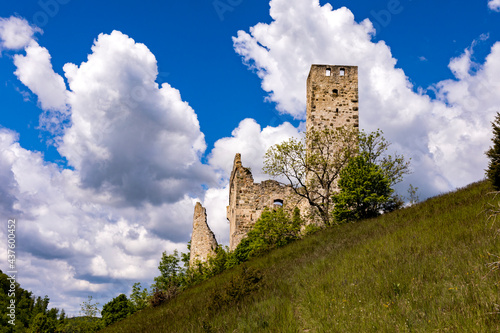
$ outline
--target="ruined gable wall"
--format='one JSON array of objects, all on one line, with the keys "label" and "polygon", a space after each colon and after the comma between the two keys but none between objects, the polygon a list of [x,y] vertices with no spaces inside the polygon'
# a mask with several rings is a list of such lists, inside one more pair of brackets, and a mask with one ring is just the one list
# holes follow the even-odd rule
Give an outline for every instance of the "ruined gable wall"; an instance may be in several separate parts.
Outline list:
[{"label": "ruined gable wall", "polygon": [[280,201],[285,207],[294,195],[291,186],[282,186],[277,181],[271,180],[267,180],[261,183],[254,183],[253,177],[249,169],[243,167],[241,161],[241,154],[236,154],[230,181],[230,193],[229,206],[227,206],[227,217],[230,223],[230,250],[234,250],[241,241],[255,224],[261,215],[265,208],[273,208],[276,201]]},{"label": "ruined gable wall", "polygon": [[198,261],[205,262],[209,256],[214,255],[218,244],[213,233],[207,223],[206,209],[197,201],[194,211],[193,222],[193,229],[191,239],[191,247],[189,264],[192,266]]}]

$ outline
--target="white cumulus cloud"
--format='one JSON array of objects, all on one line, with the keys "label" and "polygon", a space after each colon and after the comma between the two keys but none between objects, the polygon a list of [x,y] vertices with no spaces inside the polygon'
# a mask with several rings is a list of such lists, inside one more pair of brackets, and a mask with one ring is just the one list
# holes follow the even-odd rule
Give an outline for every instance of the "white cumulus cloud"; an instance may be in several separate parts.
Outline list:
[{"label": "white cumulus cloud", "polygon": [[1,49],[7,49],[18,50],[23,48],[29,44],[32,40],[35,33],[41,33],[42,31],[40,28],[32,26],[28,23],[25,19],[13,16],[8,18],[0,18],[0,43]]},{"label": "white cumulus cloud", "polygon": [[51,62],[51,57],[47,49],[39,45],[36,41],[33,40],[25,47],[26,55],[20,55],[18,54],[14,56],[14,63],[17,68],[15,74],[21,82],[37,95],[40,105],[43,110],[49,111],[42,120],[44,126],[48,129],[56,129],[62,126],[61,122],[67,117],[66,96],[66,86],[63,78],[58,74],[54,72]]},{"label": "white cumulus cloud", "polygon": [[159,87],[155,81],[158,74],[156,59],[146,46],[117,31],[108,35],[102,33],[95,42],[87,61],[80,65],[66,64],[64,68],[70,89],[68,103],[71,107],[71,127],[67,127],[58,150],[80,173],[83,186],[99,190],[104,189],[133,204],[148,202],[159,205],[165,202],[173,203],[181,199],[185,193],[199,194],[201,190],[200,184],[211,182],[210,170],[199,161],[206,148],[205,141],[195,112],[181,97],[180,92],[166,83]]}]

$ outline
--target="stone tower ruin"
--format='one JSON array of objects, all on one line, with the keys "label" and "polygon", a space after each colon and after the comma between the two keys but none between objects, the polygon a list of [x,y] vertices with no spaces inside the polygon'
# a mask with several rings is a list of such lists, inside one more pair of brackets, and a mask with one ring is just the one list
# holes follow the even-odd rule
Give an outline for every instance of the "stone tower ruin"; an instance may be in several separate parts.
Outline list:
[{"label": "stone tower ruin", "polygon": [[309,131],[313,129],[318,130],[340,127],[346,125],[359,126],[358,103],[358,66],[312,65],[307,80],[306,130]]},{"label": "stone tower ruin", "polygon": [[[333,129],[344,126],[359,127],[358,100],[358,66],[312,65],[307,80],[306,131],[314,130]],[[300,208],[302,213],[310,208],[309,204],[295,194],[291,186],[284,186],[273,180],[268,180],[261,183],[254,183],[253,177],[249,169],[242,166],[241,154],[236,154],[230,178],[229,201],[227,208],[227,218],[230,224],[230,250],[234,250],[259,218],[264,209],[282,206],[287,209]],[[195,210],[191,248],[191,261],[196,260],[205,261],[217,244],[214,237],[212,242],[210,237],[200,235],[208,235],[207,231],[206,216],[205,223],[197,222],[197,210],[200,212],[201,204],[197,203]],[[209,241],[194,241],[203,238]],[[200,216],[199,221],[204,220]]]}]

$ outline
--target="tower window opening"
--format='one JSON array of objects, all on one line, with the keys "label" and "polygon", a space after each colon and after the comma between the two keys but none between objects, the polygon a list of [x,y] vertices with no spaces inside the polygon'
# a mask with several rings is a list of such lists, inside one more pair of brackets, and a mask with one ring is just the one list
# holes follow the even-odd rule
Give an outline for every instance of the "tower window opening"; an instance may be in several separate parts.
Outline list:
[{"label": "tower window opening", "polygon": [[274,206],[278,206],[282,207],[283,205],[283,200],[281,199],[275,199],[273,203]]},{"label": "tower window opening", "polygon": [[325,75],[327,76],[331,76],[331,70],[332,69],[328,68],[327,67]]},{"label": "tower window opening", "polygon": [[334,96],[338,96],[338,89],[333,89],[332,93],[333,93]]},{"label": "tower window opening", "polygon": [[345,70],[346,69],[342,68],[341,67],[339,75],[342,76],[346,75],[345,74]]}]

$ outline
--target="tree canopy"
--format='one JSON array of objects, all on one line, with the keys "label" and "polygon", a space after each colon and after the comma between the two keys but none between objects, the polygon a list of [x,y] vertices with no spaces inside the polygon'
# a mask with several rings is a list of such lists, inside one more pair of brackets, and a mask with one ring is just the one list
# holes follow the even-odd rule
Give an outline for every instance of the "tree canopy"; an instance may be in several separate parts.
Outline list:
[{"label": "tree canopy", "polygon": [[326,129],[319,131],[308,131],[302,140],[292,139],[273,146],[266,153],[264,159],[264,172],[276,178],[286,179],[297,195],[305,199],[313,209],[313,216],[318,216],[325,225],[329,224],[333,206],[331,198],[341,171],[347,164],[352,157],[356,155],[358,148],[358,130],[351,127],[341,127],[334,129]]},{"label": "tree canopy", "polygon": [[376,215],[380,212],[393,210],[401,204],[393,195],[393,186],[402,180],[404,175],[410,173],[410,165],[401,154],[391,155],[387,154],[390,144],[383,136],[380,130],[367,134],[351,127],[341,127],[334,129],[326,129],[319,131],[308,131],[302,140],[293,138],[280,144],[272,146],[266,153],[264,161],[264,172],[276,178],[283,179],[291,186],[297,195],[307,200],[312,210],[313,215],[318,216],[325,225],[335,222],[343,221]]},{"label": "tree canopy", "polygon": [[124,293],[119,295],[112,300],[103,306],[103,308],[101,312],[103,321],[105,326],[108,326],[114,323],[127,317],[135,312],[133,304],[127,297]]},{"label": "tree canopy", "polygon": [[374,217],[384,212],[388,212],[400,207],[403,203],[399,197],[393,195],[394,191],[392,186],[402,180],[404,175],[410,173],[410,163],[401,155],[388,155],[387,151],[390,145],[379,130],[368,134],[360,131],[359,138],[359,154],[351,158],[348,164],[341,172],[338,184],[339,191],[331,196],[334,204],[333,217],[336,223],[348,222],[361,219]]}]

